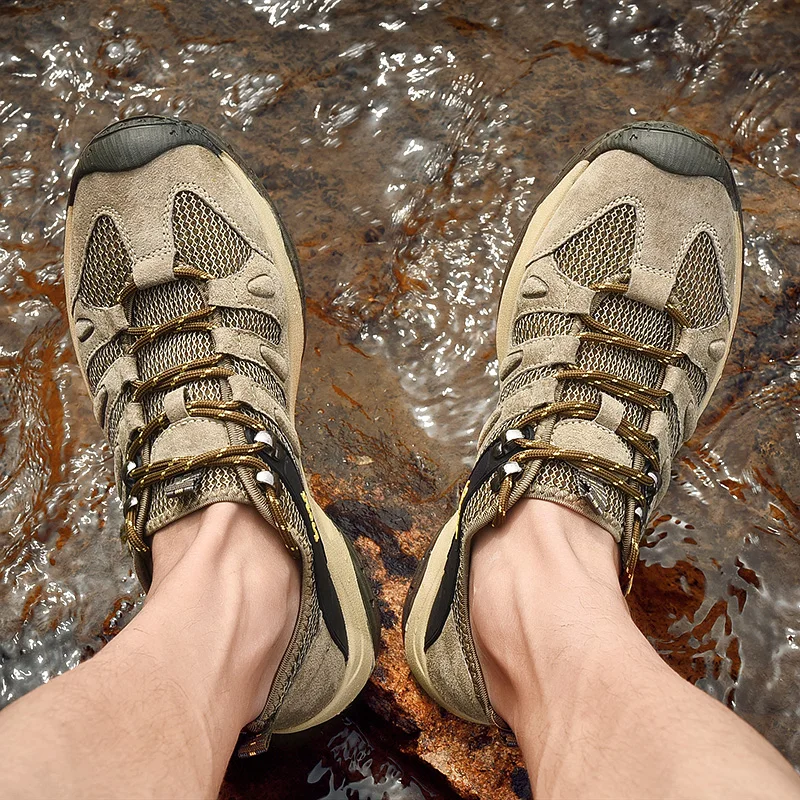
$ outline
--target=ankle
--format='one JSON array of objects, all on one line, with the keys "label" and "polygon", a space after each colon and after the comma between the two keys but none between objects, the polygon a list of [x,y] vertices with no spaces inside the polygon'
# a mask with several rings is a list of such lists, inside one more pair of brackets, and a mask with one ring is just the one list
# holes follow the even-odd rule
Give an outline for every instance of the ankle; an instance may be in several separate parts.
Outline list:
[{"label": "ankle", "polygon": [[210,685],[199,692],[214,703],[225,693],[230,712],[240,718],[241,727],[261,713],[274,676],[291,638],[300,605],[300,565],[291,557],[278,533],[250,506],[231,503],[217,503],[178,520],[157,533],[153,540],[153,581],[144,610],[179,620],[184,630],[194,625],[208,641],[207,647],[197,640],[191,644],[201,651]]},{"label": "ankle", "polygon": [[239,561],[257,568],[259,563],[252,558],[252,549],[260,546],[259,539],[268,539],[275,534],[266,522],[251,508],[241,504],[223,502],[216,503],[187,515],[169,524],[154,535],[152,542],[153,578],[148,597],[154,596],[164,582],[171,578],[176,570],[184,570],[190,562],[192,570],[204,572],[208,570],[218,571],[225,568],[226,562],[232,565]]},{"label": "ankle", "polygon": [[587,647],[587,636],[593,637],[599,627],[609,631],[632,625],[620,587],[618,545],[605,530],[578,514],[551,502],[525,499],[517,504],[502,527],[482,531],[473,544],[470,574],[470,611],[473,631],[489,693],[496,711],[514,728],[516,714],[526,706],[542,704],[554,681],[562,680],[574,661],[585,675],[589,661],[604,657],[596,646]]}]

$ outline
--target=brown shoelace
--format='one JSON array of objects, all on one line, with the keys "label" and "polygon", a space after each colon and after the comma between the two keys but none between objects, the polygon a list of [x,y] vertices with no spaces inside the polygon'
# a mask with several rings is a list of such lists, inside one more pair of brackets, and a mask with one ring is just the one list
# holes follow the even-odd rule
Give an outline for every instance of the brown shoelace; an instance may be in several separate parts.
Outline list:
[{"label": "brown shoelace", "polygon": [[[171,458],[140,465],[136,462],[143,448],[156,435],[168,427],[169,419],[163,412],[140,429],[128,448],[125,460],[126,481],[129,485],[125,513],[125,537],[131,549],[144,553],[149,551],[149,547],[137,530],[136,517],[141,510],[139,501],[145,490],[157,483],[170,480],[199,468],[232,466],[249,468],[264,476],[265,499],[275,522],[286,541],[290,541],[288,520],[279,500],[282,488],[276,476],[259,456],[265,444],[259,442],[226,446],[196,456]],[[144,381],[135,381],[132,402],[139,402],[146,396],[158,391],[169,391],[182,385],[204,379],[222,379],[231,377],[236,373],[224,364],[224,354],[212,354],[166,370]],[[127,334],[135,338],[129,352],[135,353],[145,345],[168,333],[195,331],[210,332],[215,326],[212,319],[217,307],[207,306],[157,325],[127,328]],[[196,400],[185,403],[187,416],[209,418],[235,423],[245,428],[262,432],[264,423],[245,412],[245,403],[229,400]],[[192,266],[176,265],[174,271],[176,276],[210,281],[213,276]],[[132,282],[120,293],[120,304],[131,297],[136,288]]]},{"label": "brown shoelace", "polygon": [[[634,514],[631,548],[625,563],[625,575],[630,575],[638,557],[640,532],[646,521],[643,517],[648,500],[647,493],[657,488],[659,467],[657,454],[651,445],[657,438],[623,418],[616,432],[632,449],[640,454],[652,470],[643,471],[585,451],[559,448],[548,443],[523,437],[515,438],[513,443],[519,450],[506,462],[520,465],[520,470],[505,474],[497,492],[497,505],[493,526],[502,523],[510,507],[510,499],[516,477],[525,463],[541,460],[559,460],[588,473],[611,485],[636,502],[640,515]],[[556,381],[576,380],[591,384],[600,390],[636,403],[651,411],[660,409],[660,400],[670,395],[668,391],[654,388],[599,370],[579,368],[571,365],[555,374]],[[643,343],[596,320],[586,313],[578,316],[586,329],[577,334],[580,340],[611,344],[645,355],[667,366],[678,364],[684,357],[683,353]],[[538,424],[548,417],[594,419],[601,408],[599,404],[586,401],[555,401],[534,410],[516,421],[514,428],[519,429]],[[629,289],[625,283],[598,283],[589,287],[596,291],[623,294]],[[682,311],[669,302],[665,309],[680,326],[688,327],[689,323]]]}]

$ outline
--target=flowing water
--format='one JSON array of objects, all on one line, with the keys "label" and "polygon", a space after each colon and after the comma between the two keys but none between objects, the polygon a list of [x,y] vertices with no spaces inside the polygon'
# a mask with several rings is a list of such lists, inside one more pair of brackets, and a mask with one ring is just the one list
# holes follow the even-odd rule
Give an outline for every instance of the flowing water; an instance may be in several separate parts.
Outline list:
[{"label": "flowing water", "polygon": [[636,619],[661,653],[680,673],[738,711],[800,768],[800,356],[798,352],[800,268],[800,109],[800,7],[790,0],[504,2],[311,0],[17,1],[0,8],[0,706],[95,653],[136,612],[141,596],[117,537],[120,521],[109,452],[93,419],[67,333],[61,277],[61,252],[69,172],[91,135],[116,118],[147,112],[185,116],[219,131],[242,151],[271,192],[298,246],[308,295],[309,337],[297,417],[314,492],[361,550],[380,595],[386,647],[365,701],[351,715],[304,739],[302,759],[288,743],[258,765],[236,765],[222,791],[229,796],[336,798],[525,797],[530,792],[517,755],[491,735],[441,715],[411,687],[400,653],[399,609],[416,560],[454,503],[495,390],[494,315],[504,263],[529,210],[572,153],[605,130],[635,119],[662,118],[686,124],[710,136],[731,159],[743,199],[746,246],[744,297],[731,358],[710,407],[674,467],[672,487],[647,536],[631,603]]}]

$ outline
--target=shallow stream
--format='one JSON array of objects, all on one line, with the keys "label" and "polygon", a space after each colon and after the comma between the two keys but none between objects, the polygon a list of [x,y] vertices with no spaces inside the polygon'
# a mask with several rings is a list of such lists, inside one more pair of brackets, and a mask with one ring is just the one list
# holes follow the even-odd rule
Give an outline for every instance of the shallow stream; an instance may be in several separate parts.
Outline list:
[{"label": "shallow stream", "polygon": [[493,735],[443,716],[410,685],[400,650],[400,606],[416,560],[451,509],[471,461],[477,434],[495,399],[494,320],[500,278],[515,237],[537,198],[573,153],[600,133],[634,119],[667,118],[706,133],[731,159],[743,199],[746,246],[744,299],[731,358],[710,407],[674,468],[672,488],[648,534],[631,603],[635,616],[658,650],[680,673],[735,709],[800,767],[800,312],[800,108],[800,6],[790,0],[496,2],[312,0],[135,0],[16,1],[0,8],[0,707],[93,654],[130,619],[141,596],[117,537],[120,518],[108,449],[94,421],[67,333],[60,261],[70,170],[91,135],[116,118],[146,112],[185,116],[220,131],[247,157],[273,196],[298,246],[308,295],[309,336],[297,420],[315,493],[364,554],[381,599],[385,646],[374,681],[352,714],[257,764],[234,765],[222,793],[228,797],[344,798],[527,797],[530,791],[518,757]]}]

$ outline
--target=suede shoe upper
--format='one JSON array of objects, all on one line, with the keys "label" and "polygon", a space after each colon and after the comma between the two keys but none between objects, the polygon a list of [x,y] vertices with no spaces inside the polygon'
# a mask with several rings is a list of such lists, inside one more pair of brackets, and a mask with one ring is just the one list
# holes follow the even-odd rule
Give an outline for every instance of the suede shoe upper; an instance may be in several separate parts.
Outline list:
[{"label": "suede shoe upper", "polygon": [[343,709],[366,682],[372,668],[378,633],[370,595],[350,546],[309,494],[293,417],[304,339],[303,294],[293,247],[273,207],[259,183],[226,145],[199,125],[158,117],[144,117],[113,124],[91,141],[76,167],[67,218],[65,277],[71,333],[96,413],[112,448],[117,485],[125,510],[124,536],[145,589],[151,580],[150,539],[164,526],[214,501],[251,503],[280,534],[302,569],[301,605],[292,639],[279,667],[262,714],[248,726],[249,737],[239,752],[252,755],[265,749],[272,731],[289,732],[321,722]]},{"label": "suede shoe upper", "polygon": [[667,490],[673,457],[692,432],[719,379],[732,338],[741,292],[742,238],[738,197],[730,168],[710,141],[676,125],[644,122],[606,134],[573,159],[531,217],[511,260],[502,291],[497,327],[500,390],[497,405],[482,430],[476,462],[455,513],[433,541],[412,584],[404,614],[405,652],[415,677],[437,702],[470,721],[502,723],[492,709],[471,631],[469,603],[470,555],[473,537],[488,525],[501,523],[510,508],[523,497],[561,503],[604,527],[620,545],[622,590],[630,589],[640,540],[652,511]]}]

